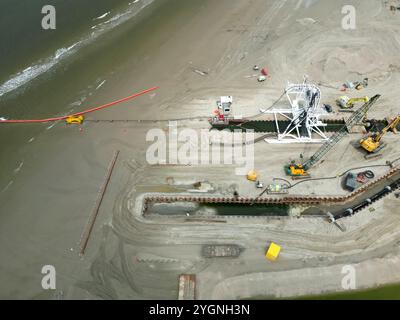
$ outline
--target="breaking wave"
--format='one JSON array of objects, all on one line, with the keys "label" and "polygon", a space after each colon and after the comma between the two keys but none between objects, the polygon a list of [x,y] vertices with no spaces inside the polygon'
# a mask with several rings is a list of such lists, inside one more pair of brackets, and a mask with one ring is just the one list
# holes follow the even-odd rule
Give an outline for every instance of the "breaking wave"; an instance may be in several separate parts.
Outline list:
[{"label": "breaking wave", "polygon": [[[60,62],[77,52],[81,48],[91,43],[100,36],[132,18],[143,9],[153,2],[155,0],[143,0],[139,1],[130,2],[128,9],[123,13],[119,13],[107,20],[91,27],[91,31],[81,38],[81,40],[68,47],[58,49],[54,54],[46,59],[41,60],[29,67],[13,75],[6,81],[0,85],[0,97],[25,85],[56,66]],[[108,16],[110,12],[96,18],[94,20],[101,20]],[[138,4],[133,7],[132,4]]]}]

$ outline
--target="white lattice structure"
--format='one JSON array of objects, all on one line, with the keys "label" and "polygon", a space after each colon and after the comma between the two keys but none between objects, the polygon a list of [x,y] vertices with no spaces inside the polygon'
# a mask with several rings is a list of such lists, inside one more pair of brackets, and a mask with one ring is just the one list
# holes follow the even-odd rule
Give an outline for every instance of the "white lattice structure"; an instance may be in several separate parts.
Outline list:
[{"label": "white lattice structure", "polygon": [[[304,77],[304,82],[301,84],[293,84],[289,83],[285,90],[287,98],[291,106],[291,108],[265,110],[261,109],[260,111],[267,114],[273,114],[275,119],[278,138],[276,139],[264,139],[269,143],[322,143],[329,139],[320,128],[327,126],[318,118],[326,112],[320,107],[321,93],[320,89],[314,84],[307,83],[307,77]],[[286,128],[281,128],[278,120],[278,116],[290,121]]]}]

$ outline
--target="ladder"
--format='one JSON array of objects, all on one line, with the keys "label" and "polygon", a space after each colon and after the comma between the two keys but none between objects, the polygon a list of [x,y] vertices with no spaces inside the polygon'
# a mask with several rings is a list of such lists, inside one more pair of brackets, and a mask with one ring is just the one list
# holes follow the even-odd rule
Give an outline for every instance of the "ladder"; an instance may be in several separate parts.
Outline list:
[{"label": "ladder", "polygon": [[342,128],[331,137],[328,141],[323,144],[320,148],[310,159],[306,161],[303,165],[304,170],[308,170],[324,157],[344,136],[346,136],[353,126],[361,121],[365,115],[374,104],[380,97],[382,95],[376,95],[373,97],[355,112],[351,115]]}]

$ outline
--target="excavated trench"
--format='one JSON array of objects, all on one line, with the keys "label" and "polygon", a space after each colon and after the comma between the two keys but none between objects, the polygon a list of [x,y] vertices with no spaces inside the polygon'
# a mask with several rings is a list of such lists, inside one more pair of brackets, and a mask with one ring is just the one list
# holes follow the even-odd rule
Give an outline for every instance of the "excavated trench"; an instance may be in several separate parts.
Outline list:
[{"label": "excavated trench", "polygon": [[180,201],[171,203],[159,202],[152,202],[148,203],[147,210],[145,211],[145,215],[173,216],[202,217],[218,217],[237,216],[270,217],[275,216],[280,217],[289,215],[290,206],[285,204],[277,204],[259,203],[249,206],[249,204],[239,203],[209,202],[195,202]]},{"label": "excavated trench", "polygon": [[[240,130],[244,131],[249,130],[253,130],[257,133],[277,133],[276,122],[273,120],[240,120],[230,124],[225,125],[223,124],[212,125],[212,127],[219,130],[228,129],[232,131],[236,130]],[[370,119],[365,121],[364,130],[367,132],[377,132],[381,131],[384,127],[388,125],[387,120],[382,120]],[[339,131],[345,124],[345,120],[324,120],[323,122],[328,125],[325,127],[321,127],[321,130],[327,132],[327,133]],[[279,128],[287,128],[291,122],[287,120],[278,120]],[[400,125],[398,125],[396,129],[400,130]]]},{"label": "excavated trench", "polygon": [[327,216],[328,211],[336,220],[344,217],[352,215],[364,209],[375,202],[380,200],[400,188],[400,167],[396,167],[391,169],[388,173],[366,184],[350,194],[342,196],[305,196],[289,195],[262,197],[258,198],[238,197],[229,197],[197,196],[183,195],[175,196],[163,195],[145,196],[142,211],[143,217],[156,216],[164,216],[175,217],[180,216],[208,218],[225,217],[284,217],[294,215],[316,217]]}]

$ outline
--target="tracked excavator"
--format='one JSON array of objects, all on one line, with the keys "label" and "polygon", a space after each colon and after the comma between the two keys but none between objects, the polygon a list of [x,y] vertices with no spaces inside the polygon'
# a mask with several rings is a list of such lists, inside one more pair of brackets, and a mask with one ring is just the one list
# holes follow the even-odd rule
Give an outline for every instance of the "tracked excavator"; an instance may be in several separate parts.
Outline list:
[{"label": "tracked excavator", "polygon": [[369,101],[369,97],[365,96],[367,97],[350,98],[347,96],[340,96],[336,101],[336,102],[340,108],[345,109],[349,109],[353,108],[356,102],[363,102],[365,103]]},{"label": "tracked excavator", "polygon": [[393,131],[393,132],[397,133],[397,129],[396,128],[400,123],[400,115],[398,115],[395,119],[390,122],[387,126],[378,133],[373,134],[362,139],[359,141],[361,147],[369,153],[364,157],[368,159],[372,157],[386,146],[386,144],[381,141],[382,137],[389,131]]}]

